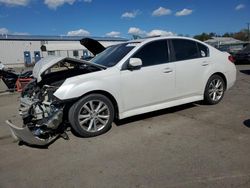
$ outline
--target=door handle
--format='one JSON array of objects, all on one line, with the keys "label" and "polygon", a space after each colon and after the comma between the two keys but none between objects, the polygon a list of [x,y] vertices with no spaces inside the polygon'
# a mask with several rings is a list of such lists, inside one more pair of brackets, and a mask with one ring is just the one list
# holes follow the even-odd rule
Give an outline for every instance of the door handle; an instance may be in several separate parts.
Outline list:
[{"label": "door handle", "polygon": [[208,66],[210,64],[206,61],[203,61],[201,65],[204,66]]},{"label": "door handle", "polygon": [[163,71],[163,73],[170,73],[174,71],[170,68],[165,68]]}]

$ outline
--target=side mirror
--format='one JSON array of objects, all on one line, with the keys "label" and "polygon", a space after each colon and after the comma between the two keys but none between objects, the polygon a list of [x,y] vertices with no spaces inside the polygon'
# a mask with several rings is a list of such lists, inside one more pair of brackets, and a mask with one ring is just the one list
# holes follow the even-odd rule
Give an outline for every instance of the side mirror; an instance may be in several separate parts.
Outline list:
[{"label": "side mirror", "polygon": [[130,58],[129,60],[128,69],[131,70],[137,70],[141,68],[142,66],[142,60],[139,58]]}]

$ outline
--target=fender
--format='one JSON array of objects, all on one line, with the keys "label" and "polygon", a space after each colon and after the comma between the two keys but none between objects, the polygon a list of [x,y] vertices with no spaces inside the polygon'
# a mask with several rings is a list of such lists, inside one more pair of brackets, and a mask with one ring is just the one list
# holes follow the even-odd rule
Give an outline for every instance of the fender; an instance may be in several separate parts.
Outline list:
[{"label": "fender", "polygon": [[[81,97],[87,93],[98,90],[104,91],[110,93],[113,97],[117,99],[117,100],[121,98],[120,95],[120,90],[121,92],[120,85],[120,77],[119,70],[116,68],[111,68],[101,71],[73,77],[66,79],[64,83],[58,88],[54,94],[54,96],[61,100],[67,100]],[[118,105],[119,107],[121,103],[121,101],[117,101]]]}]

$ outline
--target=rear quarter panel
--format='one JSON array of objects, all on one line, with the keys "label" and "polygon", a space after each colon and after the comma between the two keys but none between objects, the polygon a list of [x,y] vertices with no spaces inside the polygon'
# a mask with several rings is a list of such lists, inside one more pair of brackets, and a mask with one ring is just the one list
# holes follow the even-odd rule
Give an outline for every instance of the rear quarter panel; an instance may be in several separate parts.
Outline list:
[{"label": "rear quarter panel", "polygon": [[222,73],[226,78],[227,85],[227,89],[231,88],[234,84],[236,80],[236,69],[235,64],[231,62],[228,58],[230,55],[230,54],[226,52],[222,52],[214,48],[210,48],[210,56],[211,66],[209,75],[210,75],[209,77],[214,74],[217,73]]}]

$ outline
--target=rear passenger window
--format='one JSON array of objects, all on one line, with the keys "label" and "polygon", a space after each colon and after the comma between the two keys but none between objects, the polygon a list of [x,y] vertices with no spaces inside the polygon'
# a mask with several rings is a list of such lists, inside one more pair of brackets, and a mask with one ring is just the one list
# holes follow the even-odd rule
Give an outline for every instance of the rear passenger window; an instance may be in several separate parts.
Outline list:
[{"label": "rear passenger window", "polygon": [[202,57],[208,57],[209,55],[209,51],[208,47],[207,47],[204,45],[200,43],[197,43],[199,52],[199,56]]},{"label": "rear passenger window", "polygon": [[142,61],[143,67],[148,66],[160,64],[167,63],[169,58],[168,57],[168,52],[167,41],[165,40],[161,40],[159,41],[155,41],[145,45],[132,57],[136,58],[140,58]]},{"label": "rear passenger window", "polygon": [[176,61],[192,59],[200,57],[200,54],[199,56],[197,45],[195,41],[188,40],[182,39],[172,39],[173,49],[174,47],[175,57]]}]

